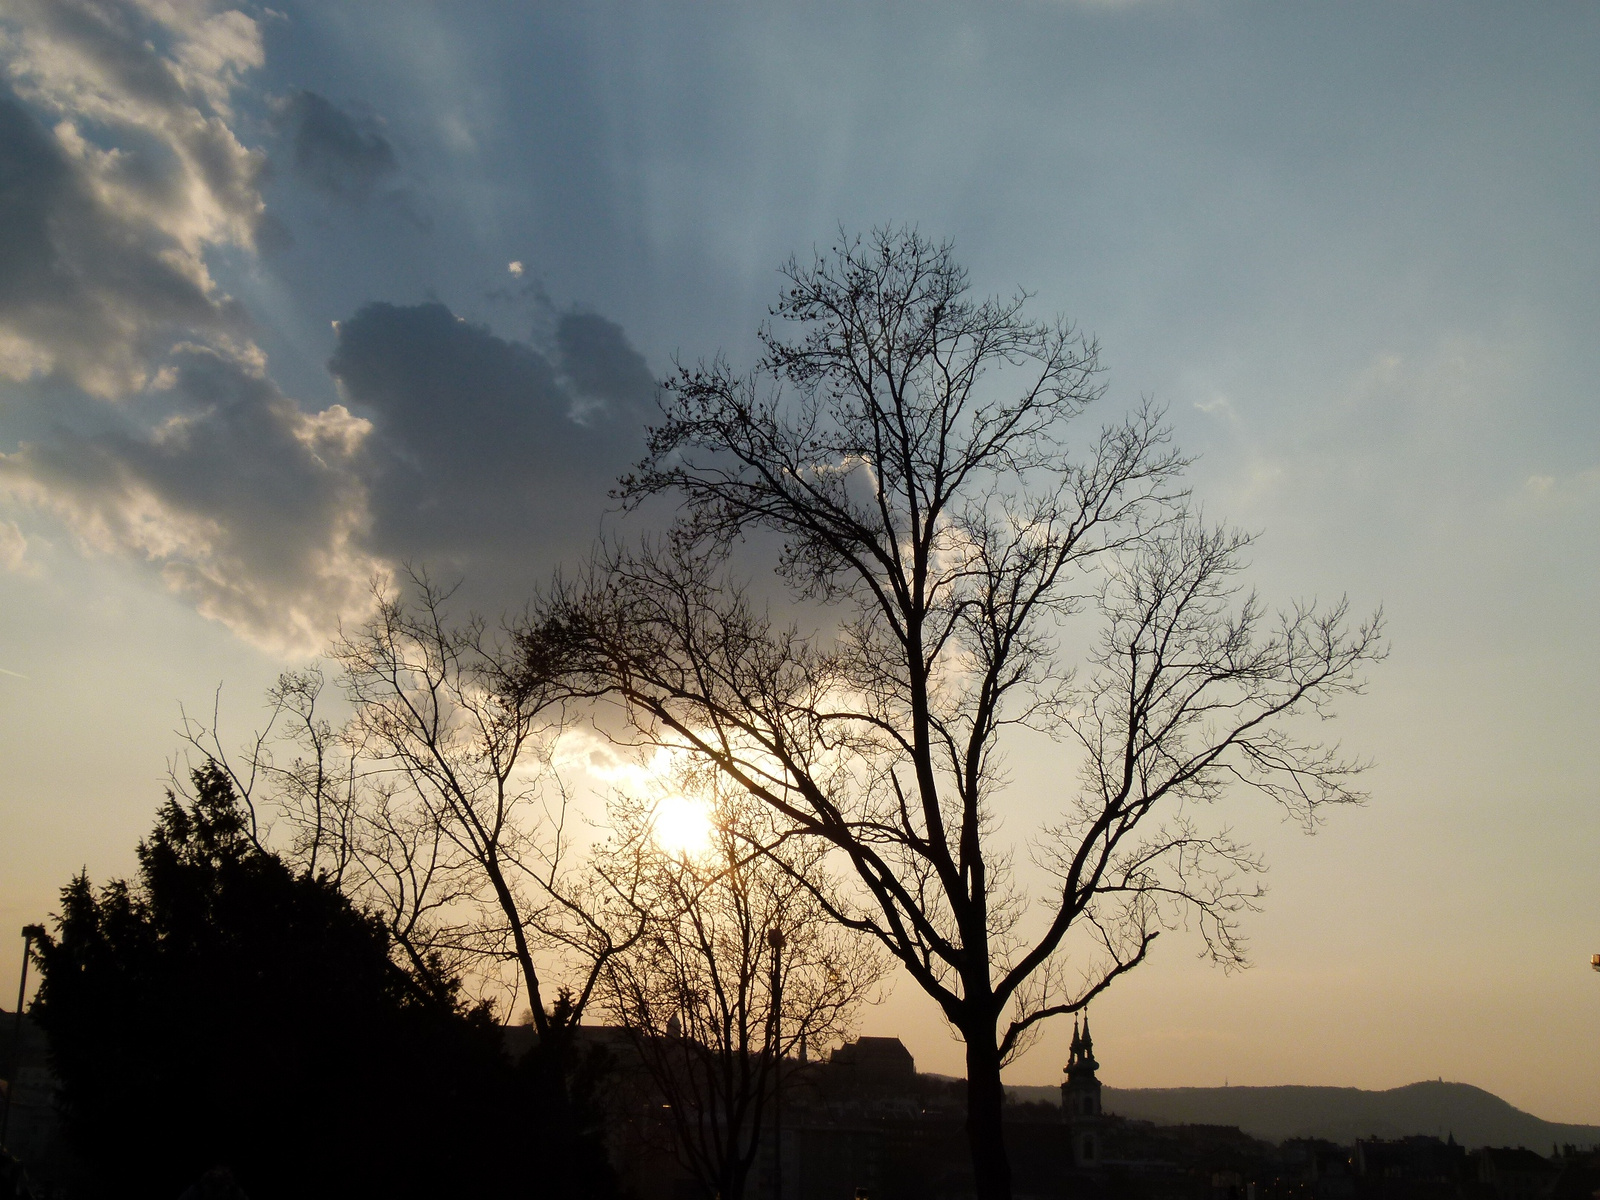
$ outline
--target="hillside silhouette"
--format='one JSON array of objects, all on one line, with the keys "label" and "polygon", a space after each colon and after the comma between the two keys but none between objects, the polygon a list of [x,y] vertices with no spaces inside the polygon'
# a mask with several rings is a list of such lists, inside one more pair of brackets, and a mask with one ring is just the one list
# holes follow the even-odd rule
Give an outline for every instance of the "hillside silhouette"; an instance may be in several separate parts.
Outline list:
[{"label": "hillside silhouette", "polygon": [[[1164,1124],[1234,1124],[1247,1134],[1276,1143],[1292,1137],[1320,1137],[1346,1145],[1359,1138],[1393,1138],[1414,1134],[1451,1135],[1466,1147],[1521,1145],[1547,1153],[1553,1144],[1600,1145],[1600,1126],[1563,1124],[1546,1121],[1523,1111],[1483,1089],[1464,1083],[1425,1081],[1382,1091],[1322,1086],[1208,1087],[1126,1089],[1104,1088],[1104,1110],[1124,1117]],[[1017,1100],[1059,1102],[1059,1089],[1047,1086],[1008,1087],[1008,1092]]]}]

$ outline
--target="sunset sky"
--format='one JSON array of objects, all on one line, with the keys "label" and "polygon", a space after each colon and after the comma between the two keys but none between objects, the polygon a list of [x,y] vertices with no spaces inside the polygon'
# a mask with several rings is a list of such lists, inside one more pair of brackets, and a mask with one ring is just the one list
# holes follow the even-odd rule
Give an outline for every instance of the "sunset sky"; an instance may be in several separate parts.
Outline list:
[{"label": "sunset sky", "polygon": [[[1030,291],[1036,315],[1063,314],[1101,341],[1108,420],[1148,396],[1166,405],[1206,513],[1259,532],[1252,578],[1269,600],[1348,595],[1357,612],[1385,606],[1392,651],[1365,696],[1342,704],[1336,736],[1374,761],[1365,809],[1340,811],[1312,838],[1242,796],[1234,820],[1272,862],[1266,909],[1249,921],[1252,969],[1227,975],[1197,959],[1198,938],[1176,930],[1093,1010],[1103,1080],[1114,1087],[1302,1083],[1387,1087],[1435,1076],[1478,1084],[1551,1121],[1600,1122],[1600,794],[1600,6],[1355,2],[1320,6],[1175,0],[834,4],[206,3],[202,0],[3,0],[0,35],[0,1005],[13,1003],[24,923],[45,917],[71,874],[124,875],[159,802],[181,704],[208,713],[218,684],[230,737],[252,728],[266,684],[365,613],[370,579],[408,560],[464,582],[458,601],[498,617],[608,528],[606,488],[639,453],[656,375],[716,351],[748,364],[784,258],[888,222],[952,240],[980,293]],[[929,1003],[903,980],[861,1031],[902,1036],[922,1069],[959,1073],[961,1050]],[[1048,810],[1060,776],[1047,746],[1012,754],[1017,829]],[[1008,1076],[1017,1084],[1058,1081],[1071,1026],[1058,1025]]]}]

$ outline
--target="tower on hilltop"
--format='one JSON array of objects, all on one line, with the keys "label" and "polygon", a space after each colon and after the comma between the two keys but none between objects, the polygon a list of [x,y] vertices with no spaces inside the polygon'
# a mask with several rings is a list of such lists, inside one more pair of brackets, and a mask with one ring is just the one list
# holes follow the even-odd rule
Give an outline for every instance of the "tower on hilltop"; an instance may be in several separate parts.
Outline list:
[{"label": "tower on hilltop", "polygon": [[1102,1123],[1101,1084],[1096,1074],[1099,1065],[1094,1056],[1087,1015],[1080,1028],[1076,1020],[1062,1090],[1062,1111],[1067,1124],[1074,1167],[1097,1167],[1102,1160],[1101,1127]]}]

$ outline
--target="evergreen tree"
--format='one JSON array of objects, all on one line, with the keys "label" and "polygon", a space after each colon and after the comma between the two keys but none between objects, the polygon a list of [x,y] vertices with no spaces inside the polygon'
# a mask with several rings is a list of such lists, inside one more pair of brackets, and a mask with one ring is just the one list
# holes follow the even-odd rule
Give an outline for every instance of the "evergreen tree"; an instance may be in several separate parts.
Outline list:
[{"label": "evergreen tree", "polygon": [[70,1133],[88,1168],[112,1195],[171,1198],[210,1170],[225,1168],[254,1199],[335,1195],[440,1196],[496,1191],[525,1195],[609,1192],[611,1179],[593,1127],[569,1101],[564,1075],[545,1066],[512,1069],[490,1014],[421,986],[392,960],[387,932],[323,878],[297,874],[259,842],[223,771],[209,763],[193,773],[194,801],[168,796],[151,835],[138,846],[138,882],[115,881],[98,890],[81,874],[64,889],[57,931],[38,948],[42,980],[32,1013],[49,1036]]}]

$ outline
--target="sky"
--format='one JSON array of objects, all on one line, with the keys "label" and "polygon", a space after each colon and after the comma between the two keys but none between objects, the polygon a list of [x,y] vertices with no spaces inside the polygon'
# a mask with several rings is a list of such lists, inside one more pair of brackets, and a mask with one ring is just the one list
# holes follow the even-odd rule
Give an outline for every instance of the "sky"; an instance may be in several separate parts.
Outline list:
[{"label": "sky", "polygon": [[[658,375],[718,351],[747,364],[785,258],[887,222],[952,240],[979,293],[1029,292],[1038,315],[1064,314],[1101,343],[1106,421],[1149,396],[1166,407],[1205,512],[1258,533],[1251,579],[1270,600],[1348,595],[1357,612],[1384,606],[1392,650],[1365,696],[1342,705],[1336,736],[1373,761],[1365,808],[1339,811],[1311,838],[1241,797],[1232,819],[1271,861],[1266,908],[1247,923],[1253,966],[1227,975],[1198,958],[1198,937],[1174,930],[1092,1012],[1102,1078],[1113,1087],[1297,1083],[1389,1087],[1436,1076],[1480,1085],[1547,1119],[1600,1124],[1600,979],[1587,964],[1600,947],[1600,632],[1600,138],[1600,8],[1584,4],[1360,3],[1318,6],[1172,0],[837,4],[209,3],[205,0],[3,0],[0,30],[0,928],[44,918],[71,874],[126,875],[160,798],[182,706],[208,714],[220,685],[224,727],[244,737],[269,683],[367,610],[371,579],[410,561],[463,584],[457,602],[497,617],[611,528],[606,488],[639,453]],[[959,1044],[906,980],[860,1026],[904,1038],[922,1069],[959,1073]],[[1023,746],[1012,759],[1018,823],[1048,809],[1055,776],[1048,748]],[[1017,1084],[1058,1081],[1071,1028],[1056,1027],[1008,1073]],[[10,1006],[22,947],[0,948],[0,994]]]}]

